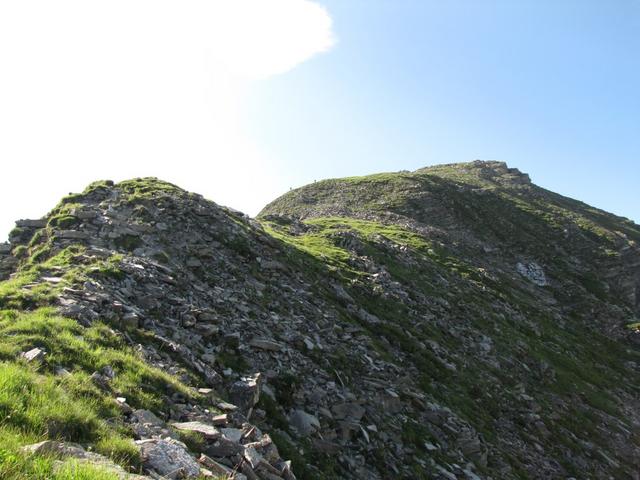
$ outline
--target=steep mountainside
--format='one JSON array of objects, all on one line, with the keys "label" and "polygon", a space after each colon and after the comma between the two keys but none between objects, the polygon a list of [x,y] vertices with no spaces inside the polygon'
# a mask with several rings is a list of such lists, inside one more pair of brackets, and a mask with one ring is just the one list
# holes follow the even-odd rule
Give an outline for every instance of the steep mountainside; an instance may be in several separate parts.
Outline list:
[{"label": "steep mountainside", "polygon": [[[474,162],[403,172],[318,182],[290,192],[268,205],[255,220],[155,179],[138,179],[120,183],[98,182],[64,200],[43,220],[19,221],[7,245],[0,245],[0,302],[0,474],[2,478],[124,478],[128,472],[174,478],[210,475],[255,479],[325,478],[392,479],[640,478],[639,348],[640,272],[640,227],[631,222],[537,187],[525,175],[498,162]],[[24,450],[23,446],[47,439],[59,440]]]}]

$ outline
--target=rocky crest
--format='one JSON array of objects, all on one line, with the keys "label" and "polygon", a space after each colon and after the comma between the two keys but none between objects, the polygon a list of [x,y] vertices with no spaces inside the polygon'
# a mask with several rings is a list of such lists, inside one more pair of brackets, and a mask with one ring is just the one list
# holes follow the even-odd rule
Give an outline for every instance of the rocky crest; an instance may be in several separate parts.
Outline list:
[{"label": "rocky crest", "polygon": [[[437,478],[639,478],[640,419],[637,388],[640,364],[637,317],[640,310],[640,229],[634,223],[534,186],[528,176],[499,162],[472,162],[404,172],[317,182],[275,199],[255,220],[156,179],[138,179],[120,183],[96,182],[81,194],[66,197],[45,219],[19,221],[7,244],[0,246],[0,275],[10,279],[0,294],[0,308],[26,312],[49,305],[87,330],[105,322],[148,365],[181,381],[187,390],[159,394],[154,411],[130,402],[113,387],[124,367],[111,364],[92,373],[91,381],[119,404],[121,420],[140,451],[139,474],[191,478],[201,474],[240,478]],[[32,344],[42,350],[40,371],[71,368],[48,359],[45,346]],[[82,454],[89,445],[69,447],[48,447]]]}]

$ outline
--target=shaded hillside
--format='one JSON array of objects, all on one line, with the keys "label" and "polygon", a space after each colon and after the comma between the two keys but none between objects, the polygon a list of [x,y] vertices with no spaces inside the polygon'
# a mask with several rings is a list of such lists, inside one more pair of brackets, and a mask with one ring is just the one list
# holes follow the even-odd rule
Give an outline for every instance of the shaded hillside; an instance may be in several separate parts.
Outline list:
[{"label": "shaded hillside", "polygon": [[[228,476],[227,468],[239,478],[427,478],[637,478],[640,460],[638,397],[640,351],[636,345],[640,272],[639,227],[630,222],[534,186],[526,175],[495,161],[432,167],[412,172],[323,181],[292,191],[268,205],[256,221],[156,179],[137,179],[117,184],[98,181],[81,194],[66,197],[44,220],[19,222],[8,245],[0,248],[0,273],[11,277],[0,285],[0,408],[5,419],[0,428],[0,475],[4,478],[67,478],[65,469],[108,469],[110,478],[121,478],[125,473]],[[105,457],[56,463],[55,458],[23,451],[20,447],[47,438],[79,443]],[[21,394],[22,383],[44,393],[35,399]],[[182,459],[177,465],[160,465],[157,457]],[[56,449],[56,457],[79,457]]]}]

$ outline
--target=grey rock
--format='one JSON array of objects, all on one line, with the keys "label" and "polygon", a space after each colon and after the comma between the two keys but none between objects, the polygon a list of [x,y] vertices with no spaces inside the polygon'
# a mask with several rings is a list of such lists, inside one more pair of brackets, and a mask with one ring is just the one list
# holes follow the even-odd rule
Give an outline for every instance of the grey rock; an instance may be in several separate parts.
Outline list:
[{"label": "grey rock", "polygon": [[173,439],[152,439],[137,442],[141,450],[141,457],[143,465],[146,470],[150,470],[168,479],[196,478],[200,472],[200,468],[197,462],[189,453],[185,445]]},{"label": "grey rock", "polygon": [[46,227],[47,223],[47,219],[23,219],[16,221],[16,226],[23,228],[42,228]]},{"label": "grey rock", "polygon": [[230,399],[233,404],[237,406],[242,413],[249,418],[253,408],[258,402],[260,394],[260,384],[263,376],[259,373],[252,376],[244,377],[240,380],[233,383],[230,389]]},{"label": "grey rock", "polygon": [[246,480],[246,476],[214,460],[205,454],[200,455],[199,462],[212,472],[215,476],[220,476],[225,479],[234,480]]},{"label": "grey rock", "polygon": [[47,353],[43,350],[37,347],[22,353],[19,355],[28,362],[39,362],[43,360],[46,354]]},{"label": "grey rock", "polygon": [[209,456],[218,458],[227,457],[233,456],[238,454],[243,451],[243,446],[238,443],[234,441],[229,440],[224,437],[222,437],[207,446],[206,452]]},{"label": "grey rock", "polygon": [[121,318],[121,323],[124,329],[135,329],[139,327],[140,319],[139,315],[134,312],[126,312]]},{"label": "grey rock", "polygon": [[47,440],[38,443],[29,445],[22,447],[22,452],[39,455],[57,455],[67,457],[72,457],[81,458],[85,456],[86,452],[80,444],[68,442],[62,442],[51,440]]},{"label": "grey rock", "polygon": [[229,415],[225,414],[221,414],[215,416],[211,418],[211,422],[216,426],[226,426],[229,422]]},{"label": "grey rock", "polygon": [[265,270],[275,270],[286,271],[287,267],[282,263],[277,261],[270,261],[262,260],[260,263],[260,267]]},{"label": "grey rock", "polygon": [[524,263],[519,261],[516,265],[516,269],[519,274],[528,279],[533,283],[539,286],[544,286],[548,285],[548,282],[545,273],[543,269],[540,265],[535,262]]},{"label": "grey rock", "polygon": [[356,312],[357,317],[365,323],[371,325],[376,325],[380,323],[380,319],[376,316],[368,312],[363,308],[358,308]]},{"label": "grey rock", "polygon": [[333,284],[332,286],[337,297],[340,302],[344,305],[349,305],[355,302],[353,298],[348,294],[342,285],[338,284]]},{"label": "grey rock", "polygon": [[132,418],[139,423],[147,425],[162,426],[166,424],[152,412],[148,410],[138,409],[133,412]]},{"label": "grey rock", "polygon": [[302,410],[293,410],[289,415],[289,423],[296,431],[299,436],[304,437],[308,436],[320,429],[320,423],[317,417]]},{"label": "grey rock", "polygon": [[219,326],[210,324],[197,324],[196,327],[196,331],[200,334],[205,337],[210,337],[214,336],[218,334],[220,330]]},{"label": "grey rock", "polygon": [[235,443],[240,443],[241,440],[244,434],[243,430],[235,428],[222,428],[220,431],[225,439]]},{"label": "grey rock", "polygon": [[270,339],[262,338],[255,338],[249,341],[249,345],[256,348],[269,351],[278,352],[284,350],[284,345],[280,343]]},{"label": "grey rock", "polygon": [[60,230],[55,233],[56,236],[62,239],[81,240],[85,240],[91,237],[87,232],[75,230]]},{"label": "grey rock", "polygon": [[349,403],[343,403],[334,405],[330,408],[335,418],[339,420],[346,420],[358,422],[364,416],[365,410],[360,404],[353,402]]},{"label": "grey rock", "polygon": [[468,469],[464,469],[463,472],[464,473],[467,480],[482,480],[481,478],[470,469],[466,468]]},{"label": "grey rock", "polygon": [[220,402],[216,405],[220,410],[232,412],[236,410],[237,410],[237,406],[230,403],[224,402]]},{"label": "grey rock", "polygon": [[216,439],[220,437],[221,433],[218,429],[211,425],[196,421],[190,422],[172,423],[171,426],[179,430],[184,431],[197,432],[205,436],[206,439]]},{"label": "grey rock", "polygon": [[257,468],[263,460],[262,455],[253,447],[245,447],[243,454],[244,457],[249,463],[253,469]]},{"label": "grey rock", "polygon": [[72,215],[81,220],[91,220],[97,217],[98,216],[98,212],[94,210],[88,209],[75,209],[72,211]]},{"label": "grey rock", "polygon": [[158,438],[166,438],[164,437],[178,438],[178,435],[153,413],[147,410],[139,409],[132,412],[130,419],[131,428],[139,439]]}]

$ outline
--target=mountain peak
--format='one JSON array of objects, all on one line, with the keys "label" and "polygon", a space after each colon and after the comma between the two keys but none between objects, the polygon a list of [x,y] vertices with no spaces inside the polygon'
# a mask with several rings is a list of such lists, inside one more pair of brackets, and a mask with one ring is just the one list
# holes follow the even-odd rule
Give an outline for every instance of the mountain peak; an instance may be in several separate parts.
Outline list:
[{"label": "mountain peak", "polygon": [[415,171],[415,173],[428,174],[437,174],[455,176],[462,178],[475,177],[504,185],[527,185],[531,183],[529,175],[520,171],[516,168],[510,168],[506,162],[489,160],[476,160],[472,162],[447,164],[424,167]]},{"label": "mountain peak", "polygon": [[[266,206],[257,216],[274,215],[289,215],[303,218],[332,215],[341,216],[346,215],[387,217],[401,215],[414,218],[420,209],[432,211],[439,206],[443,214],[457,197],[462,203],[466,199],[459,194],[462,190],[500,194],[510,194],[521,193],[529,195],[536,195],[544,191],[531,182],[529,175],[515,168],[509,168],[505,162],[477,160],[473,162],[437,165],[425,167],[412,172],[406,171],[325,180],[304,186],[286,193]],[[438,218],[433,218],[429,223],[438,223]]]}]

